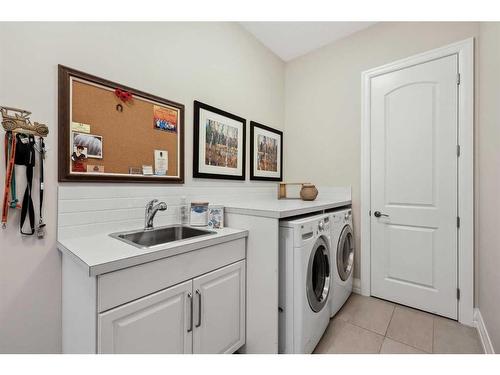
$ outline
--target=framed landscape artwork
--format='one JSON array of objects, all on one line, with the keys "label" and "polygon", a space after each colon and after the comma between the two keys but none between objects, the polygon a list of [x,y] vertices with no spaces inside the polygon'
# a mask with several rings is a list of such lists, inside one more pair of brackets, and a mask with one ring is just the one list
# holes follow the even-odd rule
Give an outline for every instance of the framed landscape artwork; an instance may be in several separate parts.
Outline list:
[{"label": "framed landscape artwork", "polygon": [[193,157],[193,177],[198,178],[213,178],[222,179],[245,180],[245,146],[246,120],[240,117],[208,105],[197,101],[194,101],[194,134]]},{"label": "framed landscape artwork", "polygon": [[250,176],[250,180],[282,181],[283,157],[283,132],[252,121],[250,123],[250,146],[251,164],[250,168],[251,172]]}]

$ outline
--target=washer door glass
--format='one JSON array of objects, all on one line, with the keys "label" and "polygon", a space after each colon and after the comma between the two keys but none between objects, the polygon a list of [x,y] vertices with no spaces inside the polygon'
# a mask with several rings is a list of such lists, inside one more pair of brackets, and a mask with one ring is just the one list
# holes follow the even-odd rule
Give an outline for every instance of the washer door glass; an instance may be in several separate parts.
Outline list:
[{"label": "washer door glass", "polygon": [[328,246],[324,238],[320,237],[316,242],[311,253],[308,265],[307,280],[306,288],[308,301],[311,308],[314,312],[319,312],[325,305],[327,301],[330,288],[330,259]]},{"label": "washer door glass", "polygon": [[354,240],[352,232],[352,229],[350,225],[346,225],[343,230],[340,237],[337,250],[337,267],[339,276],[342,281],[346,281],[352,273],[354,262]]}]

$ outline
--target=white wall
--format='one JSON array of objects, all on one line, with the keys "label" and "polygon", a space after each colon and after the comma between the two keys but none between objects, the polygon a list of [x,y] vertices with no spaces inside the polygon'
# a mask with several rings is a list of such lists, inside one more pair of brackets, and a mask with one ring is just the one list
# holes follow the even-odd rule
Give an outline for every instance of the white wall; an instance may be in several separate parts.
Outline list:
[{"label": "white wall", "polygon": [[[498,89],[500,82],[498,71],[500,27],[496,24],[462,23],[381,23],[288,63],[285,68],[284,64],[237,25],[226,23],[63,24],[36,23],[26,24],[0,23],[0,104],[25,108],[33,111],[33,120],[47,123],[51,130],[46,172],[46,217],[49,232],[46,239],[21,238],[15,224],[5,231],[0,231],[0,352],[59,352],[61,348],[61,287],[60,258],[56,249],[57,127],[57,64],[62,64],[186,104],[186,181],[188,186],[249,186],[250,182],[226,182],[192,181],[192,131],[192,100],[197,99],[250,119],[278,128],[285,128],[285,174],[288,181],[309,180],[320,185],[331,186],[352,185],[355,226],[359,228],[360,127],[360,74],[364,70],[459,40],[479,35],[480,101],[476,101],[480,115],[480,122],[476,129],[476,181],[477,203],[476,240],[479,245],[479,306],[498,352],[500,348],[499,294],[500,240],[497,227],[499,220],[500,163],[498,147],[500,114]],[[4,168],[0,167],[0,181],[4,178]],[[19,216],[15,213],[12,222],[16,223]],[[18,195],[22,196],[22,186],[18,187]],[[357,246],[359,250],[359,230],[357,230]]]},{"label": "white wall", "polygon": [[[19,219],[18,213],[12,215],[11,227],[0,233],[0,353],[13,352],[53,353],[61,351],[61,262],[56,246],[57,156],[57,64],[62,64],[172,100],[185,104],[186,174],[187,185],[214,187],[251,185],[251,182],[213,182],[192,180],[192,102],[196,99],[239,115],[249,120],[253,120],[273,127],[284,128],[284,64],[238,25],[230,23],[38,23],[0,23],[0,104],[28,109],[33,112],[32,120],[47,123],[51,132],[46,143],[50,148],[46,164],[46,219],[48,226],[48,236],[43,241],[21,237],[16,224]],[[2,166],[0,178],[3,182],[5,172]],[[18,187],[18,195],[22,194],[22,186]],[[17,175],[21,176],[22,171],[18,166]]]},{"label": "white wall", "polygon": [[361,72],[390,62],[470,37],[478,36],[479,30],[479,23],[414,23],[380,23],[287,63],[285,81],[285,173],[288,181],[310,181],[319,185],[334,186],[352,185],[352,194],[357,255],[355,277],[359,277],[360,193],[360,158]]},{"label": "white wall", "polygon": [[481,23],[480,28],[479,53],[479,72],[480,76],[478,109],[479,115],[479,145],[478,152],[479,166],[478,170],[479,182],[478,196],[479,200],[479,223],[477,232],[479,251],[479,307],[496,353],[500,353],[500,233],[499,229],[500,217],[500,71],[500,23]]}]

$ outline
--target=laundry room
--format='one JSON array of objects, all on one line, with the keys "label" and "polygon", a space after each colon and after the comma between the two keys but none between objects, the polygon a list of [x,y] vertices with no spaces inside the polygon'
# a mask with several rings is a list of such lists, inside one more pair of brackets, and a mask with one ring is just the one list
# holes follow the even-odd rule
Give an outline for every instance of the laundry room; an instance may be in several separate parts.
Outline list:
[{"label": "laundry room", "polygon": [[441,358],[443,366],[453,357],[482,366],[486,354],[500,353],[499,230],[499,180],[500,23],[477,14],[465,21],[463,17],[394,14],[394,19],[371,15],[324,18],[320,7],[299,17],[273,4],[264,19],[257,4],[248,15],[202,4],[191,8],[166,8],[145,2],[140,5],[99,8],[92,0],[78,17],[62,6],[43,10],[36,2],[23,9],[13,2],[0,16],[0,112],[2,208],[0,235],[0,357],[16,366],[26,358],[51,358],[54,366],[65,358],[91,363],[102,358],[131,360],[131,370],[147,358],[133,354],[159,354],[157,366],[188,363],[181,354],[242,354],[234,356],[195,356],[202,361],[248,361],[260,368],[267,359],[316,361],[323,357],[335,364],[345,354],[375,354],[366,360]]}]

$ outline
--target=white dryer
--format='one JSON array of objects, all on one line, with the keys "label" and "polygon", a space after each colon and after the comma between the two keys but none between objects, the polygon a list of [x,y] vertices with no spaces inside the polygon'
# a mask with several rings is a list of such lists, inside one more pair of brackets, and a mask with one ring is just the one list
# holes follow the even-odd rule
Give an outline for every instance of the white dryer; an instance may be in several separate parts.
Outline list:
[{"label": "white dryer", "polygon": [[330,258],[331,254],[330,245],[331,241],[330,214],[322,214],[288,221],[280,221],[279,272],[279,353],[312,353],[329,324],[330,314],[331,262]]},{"label": "white dryer", "polygon": [[352,292],[353,280],[354,256],[354,241],[352,219],[352,211],[350,207],[349,209],[342,209],[331,213],[331,229],[332,233],[331,237],[332,243],[331,249],[332,269],[332,288],[330,300],[331,302],[331,316],[333,317],[340,309],[344,304]]}]

